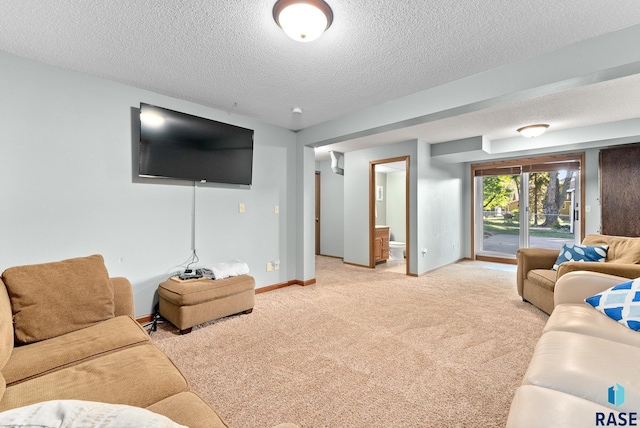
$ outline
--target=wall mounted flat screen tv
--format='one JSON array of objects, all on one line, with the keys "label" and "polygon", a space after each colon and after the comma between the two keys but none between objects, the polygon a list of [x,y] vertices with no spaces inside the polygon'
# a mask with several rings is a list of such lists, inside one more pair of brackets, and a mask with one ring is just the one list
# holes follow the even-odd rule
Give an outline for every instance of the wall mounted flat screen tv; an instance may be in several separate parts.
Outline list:
[{"label": "wall mounted flat screen tv", "polygon": [[236,126],[159,107],[141,102],[140,109],[139,175],[143,177],[157,177],[206,182],[249,185],[252,181],[253,137],[254,131]]}]

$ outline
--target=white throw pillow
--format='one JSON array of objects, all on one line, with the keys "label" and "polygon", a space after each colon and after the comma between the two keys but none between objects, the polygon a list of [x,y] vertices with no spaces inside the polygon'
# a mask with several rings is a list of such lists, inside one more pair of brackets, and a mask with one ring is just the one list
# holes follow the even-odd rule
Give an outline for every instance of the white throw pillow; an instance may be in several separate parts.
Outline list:
[{"label": "white throw pillow", "polygon": [[187,428],[172,421],[168,418],[145,409],[126,405],[74,400],[52,400],[10,410],[0,413],[0,427],[45,428],[83,428],[90,427],[113,428]]}]

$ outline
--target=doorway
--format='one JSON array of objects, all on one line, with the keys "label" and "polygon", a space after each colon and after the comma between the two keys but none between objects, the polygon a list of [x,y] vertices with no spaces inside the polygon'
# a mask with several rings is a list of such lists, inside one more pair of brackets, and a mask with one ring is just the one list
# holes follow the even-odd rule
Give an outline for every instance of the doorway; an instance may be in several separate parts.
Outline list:
[{"label": "doorway", "polygon": [[409,256],[410,227],[409,220],[409,156],[385,159],[370,162],[369,211],[370,239],[369,251],[371,268],[384,268],[388,270],[402,272],[408,275],[410,271]]}]

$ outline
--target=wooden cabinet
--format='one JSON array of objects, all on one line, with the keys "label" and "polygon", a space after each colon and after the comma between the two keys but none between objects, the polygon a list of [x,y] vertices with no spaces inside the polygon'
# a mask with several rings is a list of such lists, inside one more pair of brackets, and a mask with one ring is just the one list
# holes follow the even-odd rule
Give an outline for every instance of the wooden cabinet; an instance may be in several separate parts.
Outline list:
[{"label": "wooden cabinet", "polygon": [[384,262],[389,258],[389,249],[390,231],[389,227],[384,227],[376,226],[374,236],[374,259],[375,263],[379,263]]}]

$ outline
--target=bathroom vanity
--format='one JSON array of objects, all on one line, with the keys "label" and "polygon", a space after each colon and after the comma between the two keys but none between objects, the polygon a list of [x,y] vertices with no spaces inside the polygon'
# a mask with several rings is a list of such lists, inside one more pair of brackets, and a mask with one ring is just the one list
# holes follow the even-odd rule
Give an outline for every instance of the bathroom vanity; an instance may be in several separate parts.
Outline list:
[{"label": "bathroom vanity", "polygon": [[389,258],[389,252],[390,230],[389,226],[376,226],[374,234],[374,259],[375,263],[379,263],[384,262]]}]

